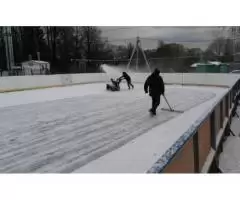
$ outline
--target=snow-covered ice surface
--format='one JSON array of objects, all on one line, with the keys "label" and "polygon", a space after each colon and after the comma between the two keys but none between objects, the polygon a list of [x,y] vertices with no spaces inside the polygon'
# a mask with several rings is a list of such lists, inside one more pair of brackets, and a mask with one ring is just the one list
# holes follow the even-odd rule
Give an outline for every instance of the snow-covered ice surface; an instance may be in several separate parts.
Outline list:
[{"label": "snow-covered ice surface", "polygon": [[[83,173],[143,173],[148,171],[155,165],[159,158],[163,158],[170,147],[174,146],[174,143],[185,133],[189,130],[189,127],[201,118],[200,116],[204,115],[212,109],[214,104],[219,101],[219,100],[229,90],[225,88],[207,87],[183,87],[187,90],[195,90],[195,92],[204,92],[208,93],[214,92],[216,96],[209,100],[187,111],[171,120],[170,120],[159,126],[157,126],[150,130],[148,132],[129,142],[125,145],[106,155],[92,162],[91,162],[77,170],[74,172]],[[171,89],[172,89],[179,93],[185,90],[179,86],[167,87],[167,89],[170,93]],[[187,99],[194,95],[189,94],[189,96],[185,96],[187,105],[189,103]],[[179,97],[175,101],[181,100]],[[171,103],[173,102],[170,97]]]},{"label": "snow-covered ice surface", "polygon": [[[158,115],[152,118],[147,111],[151,103],[149,97],[143,93],[143,85],[135,85],[135,89],[130,91],[126,89],[125,84],[122,92],[109,92],[105,91],[105,84],[88,84],[85,85],[10,93],[0,94],[0,134],[1,138],[0,143],[0,172],[13,172],[17,173],[40,172],[104,172],[103,168],[108,172],[145,172],[147,167],[155,162],[157,157],[168,148],[177,140],[181,133],[181,127],[171,124],[168,128],[160,125],[174,118],[178,116],[184,118],[184,114],[177,113],[158,110]],[[211,89],[207,90],[195,87],[167,86],[166,96],[175,109],[185,111],[209,100],[214,99],[216,94]],[[157,152],[147,160],[143,156],[139,167],[134,157],[131,161],[127,155],[139,154],[140,158],[146,148],[148,153]],[[150,132],[158,127],[163,128],[159,133],[156,140],[156,131]],[[177,127],[179,131],[173,131],[172,135],[166,136],[170,131]],[[127,144],[136,144],[138,148],[133,148]],[[121,154],[121,150],[126,147],[128,151]],[[163,145],[156,148],[156,142]],[[105,167],[98,167],[103,164],[102,159],[105,163]],[[166,107],[165,103],[162,99],[162,106]],[[165,136],[161,133],[165,129]],[[132,165],[128,168],[130,161]],[[191,117],[190,122],[195,118]],[[187,126],[185,121],[184,129]],[[107,156],[108,162],[105,161]],[[142,163],[146,160],[146,164]]]},{"label": "snow-covered ice surface", "polygon": [[103,88],[102,84],[88,84],[84,85],[84,84],[79,86],[65,87],[60,87],[52,88],[37,90],[30,90],[19,92],[4,93],[0,93],[0,108],[3,107],[18,105],[33,103],[41,102],[50,101],[67,98],[76,97],[80,97],[89,95],[98,94],[102,93]]},{"label": "snow-covered ice surface", "polygon": [[[222,171],[224,173],[240,173],[240,120],[236,117],[235,116],[232,120],[231,129],[235,135],[236,136],[229,136],[223,145],[223,151],[220,155],[219,160],[219,167]],[[237,110],[238,116],[240,113],[240,108],[238,108]]]}]

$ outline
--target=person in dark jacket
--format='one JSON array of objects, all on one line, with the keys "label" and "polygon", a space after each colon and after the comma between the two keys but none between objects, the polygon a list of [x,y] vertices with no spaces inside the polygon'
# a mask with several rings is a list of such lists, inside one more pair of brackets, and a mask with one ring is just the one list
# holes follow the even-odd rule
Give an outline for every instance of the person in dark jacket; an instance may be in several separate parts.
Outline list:
[{"label": "person in dark jacket", "polygon": [[133,90],[134,86],[131,81],[131,77],[125,72],[123,72],[121,77],[119,79],[121,82],[124,78],[127,82],[127,84],[130,91],[131,87],[132,87]]},{"label": "person in dark jacket", "polygon": [[149,76],[145,82],[144,87],[144,89],[145,93],[149,93],[152,99],[152,107],[149,111],[154,115],[156,115],[156,110],[157,108],[160,104],[160,96],[163,95],[164,95],[165,90],[165,86],[162,77],[158,74],[160,74],[160,71],[157,69],[155,69],[153,73]]}]

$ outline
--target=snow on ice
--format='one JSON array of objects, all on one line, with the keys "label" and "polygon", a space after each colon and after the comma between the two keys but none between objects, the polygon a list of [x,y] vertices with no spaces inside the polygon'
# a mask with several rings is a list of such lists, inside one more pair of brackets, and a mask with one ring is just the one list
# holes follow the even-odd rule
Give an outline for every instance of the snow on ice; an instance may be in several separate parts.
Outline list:
[{"label": "snow on ice", "polygon": [[[24,173],[37,172],[60,172],[65,173],[76,172],[84,166],[118,149],[133,140],[147,133],[154,128],[182,114],[158,110],[157,116],[151,118],[148,112],[151,103],[150,98],[144,93],[142,84],[136,84],[134,90],[127,90],[127,86],[123,85],[123,89],[119,92],[111,92],[105,91],[105,84],[88,84],[76,86],[10,93],[0,94],[0,134],[1,138],[0,143],[0,171],[5,173],[10,172]],[[215,93],[210,91],[200,90],[189,87],[183,88],[180,86],[167,86],[166,96],[174,109],[186,111],[215,97]],[[162,98],[162,106],[167,108],[167,106]],[[145,144],[143,148],[147,148],[152,144]]]}]

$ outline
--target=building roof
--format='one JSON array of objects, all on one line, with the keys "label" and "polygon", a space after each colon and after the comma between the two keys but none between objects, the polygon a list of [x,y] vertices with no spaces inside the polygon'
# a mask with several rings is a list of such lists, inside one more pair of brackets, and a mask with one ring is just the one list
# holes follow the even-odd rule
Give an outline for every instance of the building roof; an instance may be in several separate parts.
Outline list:
[{"label": "building roof", "polygon": [[201,63],[195,63],[190,66],[194,68],[195,68],[199,65],[201,65]]},{"label": "building roof", "polygon": [[26,61],[22,62],[22,64],[26,64],[30,62],[37,64],[49,64],[49,62],[37,60],[29,60],[31,61]]},{"label": "building roof", "polygon": [[195,63],[190,66],[193,68],[195,68],[199,66],[200,65],[206,65],[210,64],[214,65],[219,66],[222,64],[226,64],[227,63],[223,63],[218,61],[209,61],[206,63]]},{"label": "building roof", "polygon": [[222,63],[218,61],[209,61],[208,63],[216,65],[221,65]]}]

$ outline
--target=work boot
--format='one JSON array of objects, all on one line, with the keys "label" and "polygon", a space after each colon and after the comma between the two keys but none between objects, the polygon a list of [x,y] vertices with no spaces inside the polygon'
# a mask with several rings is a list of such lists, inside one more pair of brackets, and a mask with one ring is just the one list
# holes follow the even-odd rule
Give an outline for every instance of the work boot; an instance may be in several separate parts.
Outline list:
[{"label": "work boot", "polygon": [[156,115],[156,110],[155,112],[152,108],[148,110],[150,111],[149,112],[153,114],[154,115]]},{"label": "work boot", "polygon": [[155,115],[156,115],[156,111],[154,110],[152,110],[152,114]]}]

